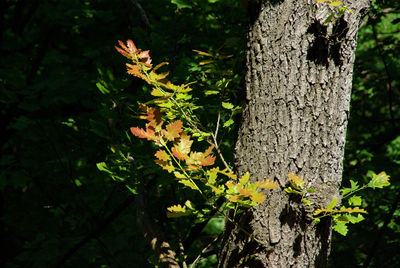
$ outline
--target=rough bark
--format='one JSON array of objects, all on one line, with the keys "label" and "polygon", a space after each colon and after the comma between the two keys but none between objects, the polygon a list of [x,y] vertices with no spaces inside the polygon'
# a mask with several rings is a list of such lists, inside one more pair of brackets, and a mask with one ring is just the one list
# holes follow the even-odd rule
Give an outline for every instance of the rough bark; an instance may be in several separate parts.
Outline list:
[{"label": "rough bark", "polygon": [[[249,171],[254,179],[272,178],[279,184],[280,188],[267,193],[267,201],[243,215],[239,222],[240,226],[227,224],[219,257],[219,267],[325,267],[330,248],[331,232],[331,222],[327,220],[315,225],[308,215],[310,214],[297,197],[289,196],[283,189],[287,184],[287,174],[293,173],[304,178],[307,186],[317,189],[311,200],[313,208],[327,205],[336,196],[341,182],[346,128],[348,119],[353,66],[358,27],[370,4],[368,0],[359,0],[345,3],[355,14],[346,13],[343,17],[333,20],[327,24],[323,23],[329,15],[329,7],[324,4],[316,4],[316,0],[253,0],[248,3],[250,22],[248,35],[246,90],[247,103],[244,110],[235,150],[235,164],[239,174]],[[243,229],[253,235],[244,234]]]}]

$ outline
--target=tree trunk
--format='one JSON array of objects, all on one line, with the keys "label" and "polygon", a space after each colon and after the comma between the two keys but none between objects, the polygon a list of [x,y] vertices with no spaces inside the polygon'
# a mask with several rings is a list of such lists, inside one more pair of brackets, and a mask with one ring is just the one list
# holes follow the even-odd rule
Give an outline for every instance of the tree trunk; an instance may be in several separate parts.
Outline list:
[{"label": "tree trunk", "polygon": [[304,178],[307,187],[313,187],[316,191],[310,199],[313,209],[327,205],[338,193],[342,175],[346,128],[348,119],[351,93],[352,72],[358,27],[370,4],[368,0],[343,1],[355,13],[346,12],[342,17],[334,19],[326,24],[324,22],[334,8],[324,4],[316,4],[316,0],[249,0],[248,7],[250,23],[248,35],[246,90],[247,103],[244,110],[235,150],[236,167],[239,174],[249,171],[253,179],[273,178],[281,187],[267,193],[267,200],[257,207],[251,209],[240,218],[238,225],[227,224],[219,257],[219,267],[325,267],[330,248],[331,232],[331,223],[328,219],[315,225],[310,216],[311,211],[304,206],[298,198],[283,191],[288,181],[287,174],[292,173]]}]

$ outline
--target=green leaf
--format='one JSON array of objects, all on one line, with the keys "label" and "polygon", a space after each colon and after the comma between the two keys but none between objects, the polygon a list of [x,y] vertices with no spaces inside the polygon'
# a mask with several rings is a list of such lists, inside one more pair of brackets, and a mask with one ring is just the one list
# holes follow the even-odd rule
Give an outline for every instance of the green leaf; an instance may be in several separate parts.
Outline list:
[{"label": "green leaf", "polygon": [[348,228],[346,224],[347,223],[335,221],[335,223],[333,227],[333,231],[334,230],[340,234],[344,236],[346,236],[348,231]]},{"label": "green leaf", "polygon": [[328,17],[323,23],[325,26],[327,24],[334,18],[335,14],[332,14],[329,16]]},{"label": "green leaf", "polygon": [[344,196],[359,189],[358,183],[352,180],[350,180],[351,186],[352,187],[348,188],[346,187],[340,190],[341,194]]},{"label": "green leaf", "polygon": [[226,109],[229,109],[230,110],[234,108],[234,105],[232,103],[226,102],[222,102],[222,107]]},{"label": "green leaf", "polygon": [[137,193],[136,189],[129,187],[131,186],[126,185],[127,189],[133,194],[137,194]]},{"label": "green leaf", "polygon": [[291,194],[294,193],[292,194],[297,194],[301,195],[302,193],[301,192],[290,187],[284,189],[287,193]]},{"label": "green leaf", "polygon": [[334,197],[333,199],[326,208],[328,209],[332,209],[336,206],[338,201],[337,197]]},{"label": "green leaf", "polygon": [[107,164],[104,162],[100,162],[96,164],[96,165],[98,169],[99,170],[105,172],[109,174],[113,174],[112,173],[107,167]]},{"label": "green leaf", "polygon": [[349,205],[354,206],[361,206],[362,202],[362,198],[359,196],[352,196],[348,201]]},{"label": "green leaf", "polygon": [[389,176],[384,172],[382,172],[378,174],[373,173],[371,181],[368,183],[368,187],[375,189],[376,188],[382,188],[390,185],[389,178]]},{"label": "green leaf", "polygon": [[82,186],[82,184],[80,180],[79,179],[75,179],[74,181],[76,186],[78,187]]},{"label": "green leaf", "polygon": [[204,92],[206,93],[205,94],[206,96],[210,95],[214,95],[219,94],[219,91],[212,90],[208,90]]},{"label": "green leaf", "polygon": [[193,210],[195,210],[194,205],[190,200],[187,200],[185,203],[185,205],[188,209]]},{"label": "green leaf", "polygon": [[304,198],[302,199],[303,203],[304,203],[309,206],[311,206],[311,203],[308,199]]},{"label": "green leaf", "polygon": [[345,223],[349,222],[349,217],[348,219],[347,215],[339,215],[334,218],[334,220],[338,222],[342,222]]},{"label": "green leaf", "polygon": [[234,120],[232,119],[230,119],[224,123],[223,126],[225,128],[231,126],[234,122]]},{"label": "green leaf", "polygon": [[110,91],[103,86],[99,81],[98,83],[96,83],[97,88],[99,89],[101,93],[105,95],[110,93]]},{"label": "green leaf", "polygon": [[179,9],[188,8],[192,8],[192,5],[187,2],[189,1],[181,0],[171,0],[171,3],[176,5],[178,8]]},{"label": "green leaf", "polygon": [[228,203],[227,203],[226,207],[228,207],[230,209],[235,209],[235,204],[230,202]]},{"label": "green leaf", "polygon": [[355,216],[351,214],[346,214],[346,215],[350,222],[354,224],[362,221],[365,219],[361,214],[359,214],[356,216]]}]

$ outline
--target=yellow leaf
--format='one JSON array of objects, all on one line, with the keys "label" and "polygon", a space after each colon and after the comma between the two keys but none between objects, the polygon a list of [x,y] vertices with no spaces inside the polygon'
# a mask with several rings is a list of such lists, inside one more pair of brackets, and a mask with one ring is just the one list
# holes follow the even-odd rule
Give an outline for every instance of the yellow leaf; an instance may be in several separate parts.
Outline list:
[{"label": "yellow leaf", "polygon": [[212,55],[208,53],[197,50],[191,50],[199,54],[200,55],[211,57],[212,57]]},{"label": "yellow leaf", "polygon": [[198,63],[201,65],[206,65],[214,62],[214,60],[205,60],[207,61],[202,61]]},{"label": "yellow leaf", "polygon": [[251,198],[251,200],[258,203],[262,203],[265,200],[266,196],[266,195],[259,192],[256,192],[252,194],[250,198]]},{"label": "yellow leaf", "polygon": [[249,181],[250,175],[247,171],[240,179],[239,181],[241,185],[243,185],[247,183]]},{"label": "yellow leaf", "polygon": [[161,67],[165,65],[166,65],[170,64],[167,62],[163,62],[159,64],[153,68],[153,71],[155,71],[159,69]]},{"label": "yellow leaf", "polygon": [[154,87],[150,94],[153,96],[158,97],[163,97],[168,95],[172,95],[173,94],[168,94],[165,92],[156,87],[155,89]]},{"label": "yellow leaf", "polygon": [[189,211],[187,211],[185,206],[183,206],[183,207],[179,204],[167,208],[167,217],[170,218],[176,218],[178,217],[190,215],[192,213]]},{"label": "yellow leaf", "polygon": [[298,186],[302,187],[301,188],[303,187],[305,183],[302,178],[299,177],[293,174],[288,174],[287,176]]},{"label": "yellow leaf", "polygon": [[230,178],[230,179],[237,180],[237,175],[236,175],[232,172],[227,169],[223,169],[225,170],[217,171],[220,173]]},{"label": "yellow leaf", "polygon": [[190,180],[181,180],[178,182],[194,190],[198,190],[197,186]]},{"label": "yellow leaf", "polygon": [[214,191],[216,195],[218,195],[224,192],[224,187],[222,185],[217,187],[216,187],[211,184],[207,183],[206,185],[213,189],[213,191]]},{"label": "yellow leaf", "polygon": [[263,181],[257,181],[254,183],[256,187],[268,189],[274,189],[278,187],[278,184],[268,179],[267,179]]},{"label": "yellow leaf", "polygon": [[180,204],[176,205],[175,205],[167,208],[168,211],[173,212],[185,212],[186,210],[186,208],[181,206]]},{"label": "yellow leaf", "polygon": [[340,1],[335,1],[328,3],[328,5],[333,6],[338,6],[342,4],[342,2]]},{"label": "yellow leaf", "polygon": [[365,211],[365,210],[358,207],[347,208],[345,207],[340,207],[342,208],[338,211],[340,212],[355,213],[366,213],[367,215],[367,211]]},{"label": "yellow leaf", "polygon": [[185,175],[179,172],[175,171],[174,174],[174,176],[178,179],[187,179]]},{"label": "yellow leaf", "polygon": [[228,199],[232,202],[238,202],[240,198],[239,197],[238,195],[231,195],[231,197],[230,195]]},{"label": "yellow leaf", "polygon": [[157,160],[159,159],[155,160],[156,163],[162,167],[162,169],[166,170],[170,173],[174,171],[175,170],[174,166],[173,166],[171,161],[169,161]]},{"label": "yellow leaf", "polygon": [[172,159],[171,158],[166,151],[162,150],[158,150],[155,155],[157,158],[158,159],[163,161],[167,161]]},{"label": "yellow leaf", "polygon": [[215,184],[217,178],[217,174],[219,169],[218,168],[214,168],[212,169],[207,171],[208,180],[207,180],[209,184]]}]

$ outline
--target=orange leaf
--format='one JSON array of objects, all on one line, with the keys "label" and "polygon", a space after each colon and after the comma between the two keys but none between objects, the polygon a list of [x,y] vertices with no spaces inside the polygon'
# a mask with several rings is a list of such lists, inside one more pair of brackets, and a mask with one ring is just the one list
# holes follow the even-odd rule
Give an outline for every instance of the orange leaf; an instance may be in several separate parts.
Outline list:
[{"label": "orange leaf", "polygon": [[140,51],[139,57],[141,61],[142,62],[143,62],[148,65],[151,66],[152,59],[151,59],[149,54],[149,50],[141,52]]},{"label": "orange leaf", "polygon": [[163,123],[162,120],[162,114],[159,108],[147,108],[147,116],[145,117],[144,118],[148,120],[150,124],[150,126],[154,126],[154,127],[158,125]]},{"label": "orange leaf", "polygon": [[278,187],[278,184],[269,180],[270,179],[267,179],[263,181],[257,181],[254,183],[256,187],[268,189],[274,189]]},{"label": "orange leaf", "polygon": [[238,190],[240,191],[238,192],[242,195],[247,196],[253,195],[252,194],[256,191],[242,188]]},{"label": "orange leaf", "polygon": [[214,147],[214,145],[210,145],[212,146],[208,146],[210,147],[203,153],[204,157],[205,157],[211,154],[212,151]]},{"label": "orange leaf", "polygon": [[190,140],[190,136],[188,135],[184,132],[185,133],[182,133],[179,140],[172,149],[172,152],[174,156],[180,160],[184,160],[188,158],[188,155],[191,149],[191,144],[192,146],[193,141]]},{"label": "orange leaf", "polygon": [[211,155],[207,156],[207,157],[200,160],[201,165],[204,166],[210,166],[214,164],[216,157],[212,155]]},{"label": "orange leaf", "polygon": [[233,195],[229,197],[229,200],[232,202],[238,202],[239,198],[239,196],[235,195]]},{"label": "orange leaf", "polygon": [[143,75],[139,66],[126,63],[127,71],[128,69],[127,73],[142,79],[144,79],[145,75],[144,74]]},{"label": "orange leaf", "polygon": [[174,122],[168,125],[167,124],[166,131],[163,131],[163,133],[168,140],[173,141],[174,139],[179,137],[181,135],[179,135],[182,131],[182,127],[183,125],[181,121],[179,120],[178,120]]},{"label": "orange leaf", "polygon": [[229,188],[235,187],[237,184],[232,183],[234,182],[229,181],[224,184]]},{"label": "orange leaf", "polygon": [[143,129],[136,127],[131,127],[130,130],[132,134],[140,138],[146,138],[147,140],[154,141],[156,139],[154,131],[153,131],[150,129],[146,129],[146,131]]},{"label": "orange leaf", "polygon": [[171,158],[165,150],[158,150],[155,155],[157,158],[158,159],[164,161],[172,160],[171,159]]},{"label": "orange leaf", "polygon": [[124,56],[130,59],[131,59],[133,55],[137,53],[138,51],[132,40],[128,40],[127,42],[127,46],[121,41],[119,40],[118,42],[120,46],[120,47],[115,46],[116,50]]}]

